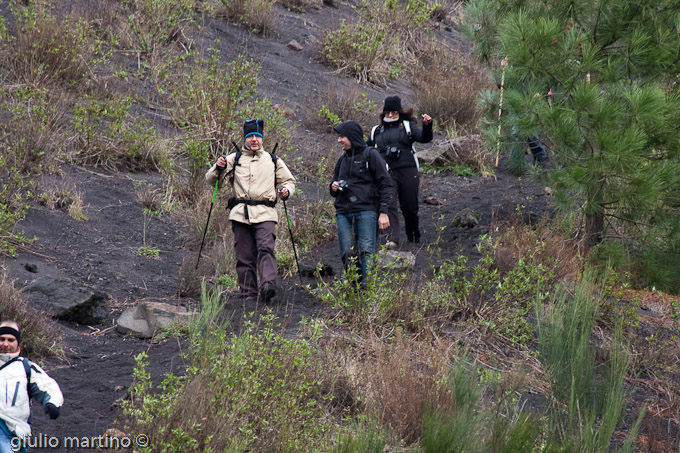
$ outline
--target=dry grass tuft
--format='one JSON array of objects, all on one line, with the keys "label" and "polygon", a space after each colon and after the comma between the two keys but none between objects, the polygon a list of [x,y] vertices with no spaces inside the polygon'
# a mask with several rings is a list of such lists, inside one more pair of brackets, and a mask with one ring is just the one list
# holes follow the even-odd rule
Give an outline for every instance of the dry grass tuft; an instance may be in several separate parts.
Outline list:
[{"label": "dry grass tuft", "polygon": [[477,101],[478,95],[482,90],[492,88],[492,83],[489,76],[471,56],[460,52],[452,52],[439,49],[431,53],[431,63],[415,83],[415,91],[419,108],[438,120],[440,128],[457,130],[459,135],[475,132],[483,111]]},{"label": "dry grass tuft", "polygon": [[177,215],[184,226],[184,231],[188,232],[188,241],[195,253],[188,255],[183,261],[179,273],[178,293],[183,296],[195,296],[200,294],[201,283],[204,278],[213,281],[223,274],[233,272],[234,259],[233,252],[233,237],[226,207],[226,196],[221,196],[217,198],[210,214],[210,219],[206,233],[205,242],[197,270],[198,254],[210,208],[212,192],[205,191],[194,203],[179,211]]},{"label": "dry grass tuft", "polygon": [[444,341],[436,341],[432,344],[397,335],[393,343],[388,344],[374,338],[369,339],[364,346],[364,359],[356,364],[356,385],[365,406],[365,412],[376,417],[384,427],[389,428],[400,439],[408,445],[418,441],[421,435],[423,415],[426,410],[439,410],[443,412],[451,412],[456,408],[450,385],[446,381],[452,357],[451,346]]},{"label": "dry grass tuft", "polygon": [[223,17],[229,21],[237,23],[249,29],[256,34],[267,35],[274,30],[277,22],[276,15],[273,10],[276,0],[221,0],[223,5],[217,12],[217,17]]},{"label": "dry grass tuft", "polygon": [[310,9],[320,9],[324,3],[323,0],[277,0],[277,2],[281,4],[290,10],[296,12],[303,13]]},{"label": "dry grass tuft", "polygon": [[537,264],[541,264],[554,273],[555,281],[574,281],[582,271],[582,265],[577,245],[564,239],[563,234],[550,224],[548,218],[543,218],[535,225],[525,223],[523,219],[512,215],[508,220],[498,225],[501,231],[497,241],[498,245],[496,256],[496,264],[501,274],[505,274],[516,265],[520,259],[532,256]]},{"label": "dry grass tuft", "polygon": [[12,320],[17,322],[21,327],[22,331],[21,347],[23,355],[35,358],[39,358],[57,355],[60,338],[57,327],[49,316],[30,307],[24,300],[3,271],[0,277],[0,306],[2,310],[0,316],[0,321]]}]

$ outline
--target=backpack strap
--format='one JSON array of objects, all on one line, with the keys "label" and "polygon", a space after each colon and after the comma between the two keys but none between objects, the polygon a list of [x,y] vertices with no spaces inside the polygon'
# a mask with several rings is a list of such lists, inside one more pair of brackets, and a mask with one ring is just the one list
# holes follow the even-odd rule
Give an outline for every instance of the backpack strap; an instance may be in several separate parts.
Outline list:
[{"label": "backpack strap", "polygon": [[29,387],[31,383],[32,369],[30,363],[28,359],[24,357],[16,357],[11,360],[5,363],[4,365],[0,366],[0,370],[1,370],[13,363],[18,361],[22,361],[25,372],[27,379],[27,392]]},{"label": "backpack strap", "polygon": [[26,358],[22,357],[21,360],[22,360],[25,371],[27,378],[27,385],[30,385],[31,381],[32,369],[29,360]]},{"label": "backpack strap", "polygon": [[412,138],[412,135],[411,130],[410,123],[408,120],[404,120],[402,123],[407,133],[408,137],[411,141]]},{"label": "backpack strap", "polygon": [[382,126],[378,125],[377,125],[372,128],[370,136],[371,141],[375,144],[375,132]]},{"label": "backpack strap", "polygon": [[369,157],[370,150],[373,148],[366,146],[362,154],[362,158],[367,170],[371,169],[369,164],[370,162],[370,155]]},{"label": "backpack strap", "polygon": [[278,157],[275,153],[275,149],[273,152],[269,153],[271,157],[274,164],[274,179],[275,183],[274,188],[275,186],[275,191],[278,190],[278,186],[276,178],[276,174]]},{"label": "backpack strap", "polygon": [[23,359],[24,358],[19,357],[15,357],[7,362],[1,366],[0,365],[0,370],[4,369],[5,368],[10,365],[10,364]]}]

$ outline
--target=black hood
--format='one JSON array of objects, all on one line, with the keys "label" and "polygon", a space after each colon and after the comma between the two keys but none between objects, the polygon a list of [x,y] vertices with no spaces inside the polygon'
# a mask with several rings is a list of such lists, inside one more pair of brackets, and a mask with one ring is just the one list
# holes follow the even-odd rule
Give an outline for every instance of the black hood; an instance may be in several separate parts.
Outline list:
[{"label": "black hood", "polygon": [[341,135],[347,137],[350,141],[354,149],[355,148],[363,148],[367,146],[366,142],[365,142],[362,129],[360,125],[355,121],[351,120],[347,120],[338,125],[334,127],[334,130]]}]

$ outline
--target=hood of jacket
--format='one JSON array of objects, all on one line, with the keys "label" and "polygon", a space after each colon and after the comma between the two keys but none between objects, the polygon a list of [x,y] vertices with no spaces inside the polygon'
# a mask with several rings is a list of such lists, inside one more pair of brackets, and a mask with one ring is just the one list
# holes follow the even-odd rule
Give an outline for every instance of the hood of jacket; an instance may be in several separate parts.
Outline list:
[{"label": "hood of jacket", "polygon": [[347,120],[334,127],[334,130],[341,135],[347,137],[352,145],[352,149],[362,149],[366,147],[367,145],[364,139],[363,132],[361,126],[355,121],[351,120]]}]

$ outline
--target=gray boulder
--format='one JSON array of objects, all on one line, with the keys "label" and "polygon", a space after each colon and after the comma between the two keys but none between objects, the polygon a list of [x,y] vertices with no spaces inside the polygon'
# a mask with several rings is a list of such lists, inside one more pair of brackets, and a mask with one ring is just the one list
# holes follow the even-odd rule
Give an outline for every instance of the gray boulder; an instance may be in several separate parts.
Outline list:
[{"label": "gray boulder", "polygon": [[412,252],[383,249],[379,251],[377,258],[378,267],[385,269],[389,269],[404,270],[414,266],[416,261],[416,257]]},{"label": "gray boulder", "polygon": [[29,304],[57,319],[76,322],[80,324],[96,324],[101,322],[108,316],[108,305],[109,295],[95,289],[79,285],[73,281],[65,278],[39,277],[21,290],[22,294]]},{"label": "gray boulder", "polygon": [[188,323],[189,312],[183,307],[162,303],[145,301],[124,311],[118,319],[116,330],[120,333],[125,335],[129,334],[139,338],[152,338],[156,332],[175,323],[181,326],[186,326]]}]

